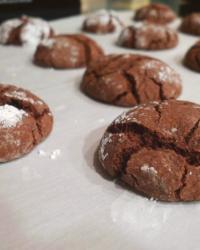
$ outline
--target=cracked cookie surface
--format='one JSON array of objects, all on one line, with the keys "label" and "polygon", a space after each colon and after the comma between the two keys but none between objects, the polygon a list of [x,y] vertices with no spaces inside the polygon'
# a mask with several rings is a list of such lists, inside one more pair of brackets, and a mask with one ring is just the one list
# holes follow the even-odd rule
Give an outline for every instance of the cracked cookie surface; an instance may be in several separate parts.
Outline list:
[{"label": "cracked cookie surface", "polygon": [[199,41],[193,45],[187,52],[184,59],[184,65],[189,68],[195,71],[200,72],[200,41]]},{"label": "cracked cookie surface", "polygon": [[24,89],[11,85],[0,84],[0,149],[0,162],[4,162],[16,159],[28,153],[38,144],[42,141],[48,136],[52,129],[53,123],[53,118],[48,106],[39,98],[30,92]]},{"label": "cracked cookie surface", "polygon": [[51,67],[61,69],[74,68],[78,68],[86,66],[87,64],[103,55],[103,51],[99,45],[95,41],[84,35],[80,34],[75,34],[71,35],[69,34],[67,35],[58,35],[46,40],[42,41],[38,46],[34,56],[34,62],[38,65],[44,67]]},{"label": "cracked cookie surface", "polygon": [[156,23],[165,24],[171,22],[175,20],[176,16],[175,12],[168,6],[164,4],[157,3],[154,3],[147,5],[138,9],[135,14],[134,19],[136,21],[146,21]]},{"label": "cracked cookie surface", "polygon": [[179,75],[169,66],[157,59],[145,56],[134,54],[120,55],[110,55],[103,57],[89,65],[84,75],[81,85],[81,87],[84,93],[93,98],[100,101],[115,105],[124,106],[133,106],[137,104],[148,102],[148,101],[169,99],[178,97],[181,92],[181,80]]},{"label": "cracked cookie surface", "polygon": [[147,23],[140,23],[140,25],[135,25],[129,26],[123,29],[120,35],[117,43],[120,46],[128,48],[132,48],[146,50],[160,50],[173,48],[177,46],[178,42],[178,35],[176,31],[166,26],[162,25]]},{"label": "cracked cookie surface", "polygon": [[191,201],[200,200],[200,106],[191,102],[174,100],[169,100],[161,102],[151,102],[147,104],[139,105],[118,117],[107,129],[102,139],[98,150],[99,160],[102,166],[113,179],[116,179],[124,183],[134,190],[148,197],[152,197],[162,201]]}]

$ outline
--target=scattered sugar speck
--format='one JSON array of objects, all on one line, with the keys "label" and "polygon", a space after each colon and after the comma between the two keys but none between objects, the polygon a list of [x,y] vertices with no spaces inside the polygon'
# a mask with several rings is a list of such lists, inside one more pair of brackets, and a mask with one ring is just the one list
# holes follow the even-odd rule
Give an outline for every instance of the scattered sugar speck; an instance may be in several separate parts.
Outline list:
[{"label": "scattered sugar speck", "polygon": [[47,154],[45,151],[40,149],[41,150],[38,150],[39,157],[40,156],[46,156]]},{"label": "scattered sugar speck", "polygon": [[172,128],[171,131],[173,133],[177,132],[177,128]]},{"label": "scattered sugar speck", "polygon": [[61,152],[61,150],[59,149],[57,149],[53,151],[52,152],[50,155],[50,159],[55,160],[60,156]]}]

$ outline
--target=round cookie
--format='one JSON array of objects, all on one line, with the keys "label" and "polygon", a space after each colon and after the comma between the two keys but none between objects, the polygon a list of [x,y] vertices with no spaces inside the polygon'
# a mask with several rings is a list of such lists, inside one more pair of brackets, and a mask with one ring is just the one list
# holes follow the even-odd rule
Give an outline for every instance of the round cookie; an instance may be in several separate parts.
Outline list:
[{"label": "round cookie", "polygon": [[153,3],[148,5],[147,5],[138,9],[135,14],[134,19],[136,21],[145,21],[152,22],[158,24],[166,24],[171,22],[175,20],[176,16],[175,12],[168,6],[164,4],[157,3]]},{"label": "round cookie", "polygon": [[38,144],[42,141],[48,136],[52,129],[53,122],[53,118],[48,106],[39,98],[28,91],[24,89],[16,87],[16,86],[0,84],[0,162],[4,162],[13,160],[20,157],[28,153]]},{"label": "round cookie", "polygon": [[133,54],[121,55],[110,55],[103,57],[89,65],[84,75],[81,85],[82,91],[94,99],[114,105],[125,106],[133,106],[140,103],[143,103],[154,100],[164,100],[178,97],[181,92],[181,81],[180,77],[173,69],[163,62],[157,59],[141,55]]},{"label": "round cookie", "polygon": [[188,51],[185,56],[184,61],[184,65],[189,68],[195,71],[200,72],[200,41],[199,41],[193,45]]},{"label": "round cookie", "polygon": [[191,201],[200,200],[200,128],[199,124],[200,120],[200,105],[185,101],[171,100],[167,100],[162,102],[152,102],[134,107],[134,108],[118,117],[107,129],[101,141],[98,149],[98,153],[100,164],[111,177],[126,184],[130,188],[148,197],[163,201]]},{"label": "round cookie", "polygon": [[187,16],[183,19],[180,27],[180,31],[184,33],[198,36],[200,35],[200,13],[193,13]]},{"label": "round cookie", "polygon": [[98,11],[92,14],[87,17],[86,18],[83,23],[82,30],[86,32],[100,34],[104,34],[111,33],[115,31],[118,24],[122,25],[121,20],[120,22],[119,18],[112,14],[112,12],[104,10],[100,10],[102,11]]},{"label": "round cookie", "polygon": [[80,34],[74,34],[72,35],[58,35],[46,40],[42,41],[38,46],[35,53],[34,58],[34,62],[38,65],[44,67],[51,67],[60,69],[75,68],[79,68],[85,66],[92,61],[95,60],[103,55],[103,51],[97,43],[93,40],[84,35]]},{"label": "round cookie", "polygon": [[139,25],[135,25],[129,26],[123,29],[119,37],[118,41],[118,45],[123,47],[147,50],[160,50],[172,48],[176,47],[178,43],[178,35],[176,31],[166,26],[148,23],[140,23]]},{"label": "round cookie", "polygon": [[17,19],[11,19],[2,23],[0,26],[0,43],[3,44],[10,44],[17,45],[30,44],[37,45],[42,39],[47,38],[48,38],[53,35],[53,31],[52,29],[47,22],[39,18],[28,17],[26,16],[22,16],[21,18]]}]

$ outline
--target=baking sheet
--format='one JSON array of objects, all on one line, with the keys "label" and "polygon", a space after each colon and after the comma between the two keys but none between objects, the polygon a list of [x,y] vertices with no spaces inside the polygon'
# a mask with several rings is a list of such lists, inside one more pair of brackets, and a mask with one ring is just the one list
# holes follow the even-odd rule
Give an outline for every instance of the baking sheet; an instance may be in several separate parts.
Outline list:
[{"label": "baking sheet", "polygon": [[[12,83],[31,90],[45,100],[53,111],[55,122],[53,132],[47,140],[25,157],[20,159],[0,166],[0,250],[7,250],[47,250],[61,250],[65,249],[82,250],[122,249],[127,250],[166,250],[170,249],[183,250],[194,250],[199,249],[200,213],[200,203],[162,203],[150,200],[122,188],[113,182],[105,179],[95,171],[93,164],[93,154],[106,127],[113,119],[126,109],[99,103],[89,98],[80,92],[79,86],[84,69],[74,70],[57,70],[40,68],[32,64],[32,49],[27,47],[21,48],[0,46],[0,83]],[[136,52],[143,54],[148,54],[163,60],[169,64],[181,74],[183,81],[183,93],[180,98],[200,103],[200,75],[182,67],[182,60],[186,51],[198,38],[186,35],[180,33],[180,43],[177,48],[159,52]],[[79,32],[83,17],[79,16],[51,22],[57,32],[66,33],[72,33]],[[127,53],[136,51],[117,47],[115,43],[119,32],[111,35],[90,35],[109,53],[118,52]],[[120,12],[119,14],[127,24],[131,22],[132,12]],[[49,156],[58,148],[62,153],[54,160]],[[172,25],[178,26],[179,20]]]}]

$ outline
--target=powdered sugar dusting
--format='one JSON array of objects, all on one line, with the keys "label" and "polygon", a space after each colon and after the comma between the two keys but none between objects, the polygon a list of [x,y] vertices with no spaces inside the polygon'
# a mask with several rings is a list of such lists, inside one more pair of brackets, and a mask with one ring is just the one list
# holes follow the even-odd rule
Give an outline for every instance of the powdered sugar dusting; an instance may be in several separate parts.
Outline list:
[{"label": "powdered sugar dusting", "polygon": [[176,128],[171,128],[171,132],[173,133],[177,132],[178,129]]},{"label": "powdered sugar dusting", "polygon": [[23,116],[27,115],[27,113],[23,110],[17,108],[13,106],[9,105],[5,104],[7,105],[1,106],[0,107],[0,126],[4,128],[8,128],[15,127],[21,120],[22,122]]},{"label": "powdered sugar dusting", "polygon": [[155,79],[161,83],[165,83],[166,82],[170,84],[180,84],[181,80],[181,79],[178,73],[176,73],[176,71],[166,64],[163,63],[159,61],[155,60],[152,59],[152,60],[144,62],[142,66],[144,70],[153,70],[153,76]]},{"label": "powdered sugar dusting", "polygon": [[51,29],[48,23],[45,21],[39,18],[28,18],[28,22],[24,26],[21,32],[21,39],[23,43],[28,43],[36,45],[39,43],[42,38],[48,38],[50,35]]},{"label": "powdered sugar dusting", "polygon": [[144,164],[141,168],[142,171],[152,175],[156,175],[157,174],[157,170],[153,167],[149,166],[148,164]]},{"label": "powdered sugar dusting", "polygon": [[130,111],[122,113],[122,114],[115,119],[113,123],[116,124],[129,122],[128,121],[139,123],[140,122],[136,119],[135,115],[139,112],[137,111],[145,106],[145,104],[140,104],[142,105],[137,105],[130,110]]},{"label": "powdered sugar dusting", "polygon": [[20,33],[20,38],[22,43],[25,44],[37,45],[43,37],[44,39],[49,37],[51,32],[51,28],[47,22],[39,18],[34,18],[24,16],[26,17],[22,17],[19,19],[13,19],[3,22],[0,27],[0,43],[5,44],[8,42],[9,37],[12,30],[22,25],[22,29]]},{"label": "powdered sugar dusting", "polygon": [[113,134],[109,133],[106,133],[103,137],[101,141],[100,148],[100,157],[102,161],[103,159],[103,161],[108,157],[108,153],[104,151],[107,151],[105,150],[107,145],[108,144],[112,142],[112,138]]},{"label": "powdered sugar dusting", "polygon": [[152,39],[156,41],[156,40],[165,39],[165,36],[166,38],[168,32],[172,32],[171,31],[168,27],[155,24],[140,24],[140,26],[133,26],[133,29],[135,29],[135,47],[137,48],[144,49],[148,47],[149,43],[153,42],[152,41]]},{"label": "powdered sugar dusting", "polygon": [[95,25],[101,24],[102,25],[107,25],[110,21],[112,18],[109,12],[105,10],[101,10],[99,11],[98,11],[94,13],[87,17],[86,21],[86,25],[90,26]]},{"label": "powdered sugar dusting", "polygon": [[40,42],[40,46],[41,45],[45,47],[52,48],[55,43],[55,39],[49,38],[50,39],[47,38],[45,39],[44,39]]},{"label": "powdered sugar dusting", "polygon": [[[32,104],[36,103],[35,102],[34,99],[33,99],[29,97],[27,97],[26,93],[22,91],[18,90],[16,90],[9,92],[5,92],[4,95],[8,97],[17,99],[22,101],[26,101]],[[42,102],[40,101],[38,101],[38,104],[42,104]]]},{"label": "powdered sugar dusting", "polygon": [[0,29],[0,43],[5,44],[6,44],[9,38],[11,31],[15,28],[21,25],[22,24],[22,20],[18,19],[13,19],[6,21],[1,24]]}]

